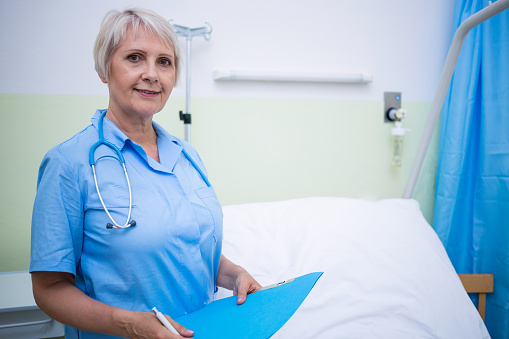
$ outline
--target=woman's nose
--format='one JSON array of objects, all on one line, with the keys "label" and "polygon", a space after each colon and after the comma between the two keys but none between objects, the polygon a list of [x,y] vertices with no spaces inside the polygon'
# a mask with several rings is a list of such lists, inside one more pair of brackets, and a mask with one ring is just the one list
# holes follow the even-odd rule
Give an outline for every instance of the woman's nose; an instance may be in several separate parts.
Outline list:
[{"label": "woman's nose", "polygon": [[142,79],[145,81],[148,81],[152,83],[158,81],[158,79],[157,68],[155,64],[151,63],[147,63],[143,73],[142,75]]}]

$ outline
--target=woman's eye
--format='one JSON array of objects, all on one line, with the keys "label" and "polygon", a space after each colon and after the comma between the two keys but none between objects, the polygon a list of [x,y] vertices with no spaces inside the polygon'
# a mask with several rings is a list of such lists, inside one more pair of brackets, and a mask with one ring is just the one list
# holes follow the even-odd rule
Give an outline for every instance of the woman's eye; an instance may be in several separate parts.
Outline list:
[{"label": "woman's eye", "polygon": [[160,63],[165,66],[169,66],[171,65],[171,61],[168,59],[162,59],[161,58]]},{"label": "woman's eye", "polygon": [[140,57],[137,55],[133,54],[131,55],[130,55],[126,58],[131,61],[136,61],[140,60]]}]

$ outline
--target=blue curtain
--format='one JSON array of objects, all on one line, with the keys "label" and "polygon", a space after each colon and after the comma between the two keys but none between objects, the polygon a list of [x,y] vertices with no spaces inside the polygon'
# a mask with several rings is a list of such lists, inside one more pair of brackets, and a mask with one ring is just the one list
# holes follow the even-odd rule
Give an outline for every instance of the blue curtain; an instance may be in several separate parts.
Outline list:
[{"label": "blue curtain", "polygon": [[[458,273],[493,273],[495,278],[495,292],[487,296],[486,325],[493,339],[509,339],[509,9],[472,29],[465,40],[442,111],[442,115],[437,173],[435,211],[433,226],[443,243]],[[453,31],[468,17],[488,5],[488,1],[474,0],[457,0],[454,14]]]}]

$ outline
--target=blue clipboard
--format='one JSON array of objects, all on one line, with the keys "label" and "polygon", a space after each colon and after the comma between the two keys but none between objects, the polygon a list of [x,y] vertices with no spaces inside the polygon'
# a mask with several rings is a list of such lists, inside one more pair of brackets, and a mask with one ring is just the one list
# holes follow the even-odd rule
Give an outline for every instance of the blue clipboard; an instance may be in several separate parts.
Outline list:
[{"label": "blue clipboard", "polygon": [[193,313],[175,319],[178,323],[195,332],[193,338],[198,339],[228,338],[237,339],[247,338],[252,339],[264,339],[269,338],[283,326],[295,312],[307,296],[323,272],[315,272],[284,282],[268,286],[256,293],[248,295],[246,302],[241,305],[237,305],[235,296],[218,300]]}]

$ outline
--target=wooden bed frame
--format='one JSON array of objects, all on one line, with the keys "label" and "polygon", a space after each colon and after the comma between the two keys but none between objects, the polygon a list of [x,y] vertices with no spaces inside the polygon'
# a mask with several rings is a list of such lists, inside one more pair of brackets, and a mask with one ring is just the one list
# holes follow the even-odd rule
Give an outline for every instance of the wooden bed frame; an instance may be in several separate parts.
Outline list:
[{"label": "wooden bed frame", "polygon": [[459,274],[459,277],[467,293],[479,293],[478,308],[479,313],[484,322],[485,319],[486,297],[486,293],[492,293],[494,290],[494,278],[493,274]]}]

